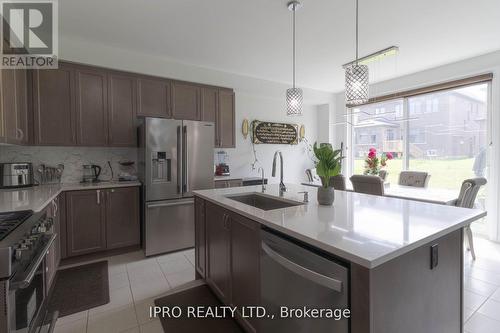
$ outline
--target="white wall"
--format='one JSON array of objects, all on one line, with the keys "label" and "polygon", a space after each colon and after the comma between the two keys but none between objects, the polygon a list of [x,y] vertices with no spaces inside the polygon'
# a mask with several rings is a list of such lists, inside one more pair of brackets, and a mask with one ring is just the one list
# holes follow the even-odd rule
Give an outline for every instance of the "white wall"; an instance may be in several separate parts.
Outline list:
[{"label": "white wall", "polygon": [[[492,144],[489,151],[489,156],[488,199],[488,215],[490,230],[490,238],[500,241],[499,213],[498,198],[500,198],[500,186],[498,172],[500,165],[500,51],[453,63],[393,79],[371,85],[370,90],[376,92],[371,97],[417,88],[448,81],[491,72],[494,76],[491,88],[491,99],[490,118],[492,130],[489,134]],[[346,120],[342,115],[346,113],[344,92],[337,94],[332,118],[333,122]],[[349,126],[345,125],[330,126],[334,143],[338,145],[341,141],[349,142]]]},{"label": "white wall", "polygon": [[[284,102],[285,92],[288,86],[274,82],[173,62],[163,57],[138,53],[103,45],[92,44],[84,41],[61,37],[60,42],[60,55],[61,59],[134,72],[234,88],[236,96],[236,149],[224,149],[229,155],[229,161],[232,176],[240,177],[253,176],[257,175],[257,170],[252,170],[250,165],[253,161],[252,145],[249,138],[244,140],[240,130],[242,120],[246,118],[250,121],[254,119],[292,123],[304,124],[306,129],[306,137],[312,144],[317,138],[317,105],[333,104],[334,97],[333,93],[304,89],[304,111],[302,117],[287,117]],[[299,182],[305,179],[304,169],[312,166],[312,162],[308,156],[305,142],[295,146],[277,145],[256,145],[257,155],[260,162],[259,166],[263,166],[267,177],[271,175],[272,156],[276,150],[280,150],[284,153],[285,167],[285,182]],[[269,179],[270,183],[277,182],[279,178]]]}]

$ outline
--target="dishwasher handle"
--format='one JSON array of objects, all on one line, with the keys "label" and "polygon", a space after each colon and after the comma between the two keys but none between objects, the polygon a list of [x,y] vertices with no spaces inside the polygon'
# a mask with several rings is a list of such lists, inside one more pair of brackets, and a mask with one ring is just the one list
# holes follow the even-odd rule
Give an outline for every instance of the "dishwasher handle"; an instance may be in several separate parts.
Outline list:
[{"label": "dishwasher handle", "polygon": [[341,293],[343,288],[343,284],[342,281],[332,278],[311,270],[295,263],[279,254],[269,247],[266,243],[262,242],[262,249],[269,257],[282,266],[302,277],[325,287]]}]

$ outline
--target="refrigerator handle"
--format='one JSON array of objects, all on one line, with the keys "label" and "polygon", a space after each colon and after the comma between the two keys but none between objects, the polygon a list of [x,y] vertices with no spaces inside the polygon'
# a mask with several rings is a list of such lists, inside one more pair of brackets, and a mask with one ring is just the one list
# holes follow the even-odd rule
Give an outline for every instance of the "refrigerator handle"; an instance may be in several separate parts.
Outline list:
[{"label": "refrigerator handle", "polygon": [[183,191],[184,193],[189,192],[189,188],[188,169],[188,149],[187,130],[187,126],[183,125],[183,143],[182,145],[183,149],[182,154],[183,152],[183,158],[182,163],[183,171],[182,173],[184,178],[183,185]]},{"label": "refrigerator handle", "polygon": [[183,174],[182,169],[182,155],[181,130],[181,126],[177,126],[177,193],[181,193],[182,175]]}]

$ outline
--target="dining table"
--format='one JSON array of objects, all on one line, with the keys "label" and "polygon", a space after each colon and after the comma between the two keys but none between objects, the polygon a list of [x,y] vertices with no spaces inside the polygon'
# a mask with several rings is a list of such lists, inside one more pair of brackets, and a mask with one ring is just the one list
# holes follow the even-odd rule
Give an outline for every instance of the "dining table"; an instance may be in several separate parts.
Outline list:
[{"label": "dining table", "polygon": [[[440,204],[451,205],[455,203],[459,194],[459,190],[453,190],[429,187],[419,187],[400,185],[398,184],[384,183],[384,196],[399,198],[417,201]],[[303,182],[300,184],[307,186],[319,187],[322,185],[317,182]],[[347,181],[346,188],[347,191],[353,191],[352,184]]]}]

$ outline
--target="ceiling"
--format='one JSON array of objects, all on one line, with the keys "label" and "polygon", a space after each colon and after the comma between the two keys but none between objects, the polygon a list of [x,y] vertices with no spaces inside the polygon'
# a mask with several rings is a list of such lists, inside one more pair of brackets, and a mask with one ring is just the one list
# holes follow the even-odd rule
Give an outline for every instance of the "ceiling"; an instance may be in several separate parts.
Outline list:
[{"label": "ceiling", "polygon": [[[291,83],[291,13],[286,8],[286,0],[142,0],[65,0],[59,2],[60,17],[59,24],[61,35],[128,50],[162,56],[178,62],[285,83]],[[496,0],[375,0],[360,0],[360,56],[394,45],[400,46],[400,54],[379,67],[374,78],[379,81],[490,52],[500,49],[500,1]],[[297,85],[327,91],[342,91],[344,76],[341,65],[354,59],[354,0],[301,0],[304,6],[297,14]]]}]

